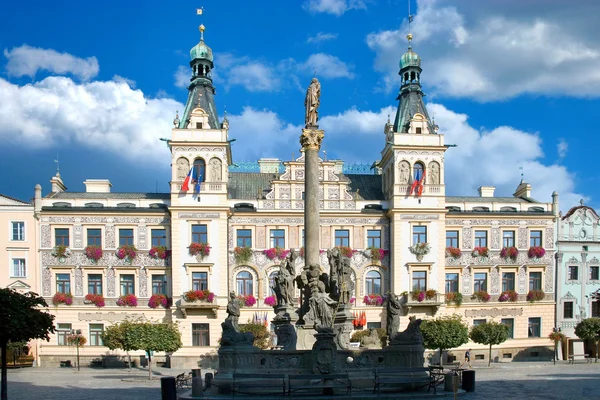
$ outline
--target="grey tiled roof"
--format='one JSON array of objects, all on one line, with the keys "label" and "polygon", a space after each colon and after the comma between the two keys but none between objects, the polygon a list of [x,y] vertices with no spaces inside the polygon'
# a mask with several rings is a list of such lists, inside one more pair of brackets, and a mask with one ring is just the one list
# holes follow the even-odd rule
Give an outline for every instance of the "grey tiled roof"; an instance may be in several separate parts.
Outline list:
[{"label": "grey tiled roof", "polygon": [[112,192],[108,193],[84,192],[60,192],[58,193],[51,193],[45,198],[59,199],[129,199],[134,200],[138,199],[155,200],[169,200],[171,196],[170,193],[154,193],[132,192]]},{"label": "grey tiled roof", "polygon": [[540,203],[533,199],[525,197],[491,197],[469,196],[446,196],[446,203],[459,202],[481,202],[488,203],[492,202],[503,203],[520,203],[524,202],[533,203]]},{"label": "grey tiled roof", "polygon": [[237,172],[229,172],[228,193],[228,198],[233,199],[241,199],[248,200],[257,199],[259,193],[263,196],[267,194],[270,190],[272,181],[278,179],[280,175],[279,173],[259,173]]},{"label": "grey tiled roof", "polygon": [[353,174],[343,174],[340,179],[349,182],[349,187],[352,192],[358,192],[358,199],[363,200],[376,200],[380,201],[384,200],[384,197],[382,189],[382,175]]}]

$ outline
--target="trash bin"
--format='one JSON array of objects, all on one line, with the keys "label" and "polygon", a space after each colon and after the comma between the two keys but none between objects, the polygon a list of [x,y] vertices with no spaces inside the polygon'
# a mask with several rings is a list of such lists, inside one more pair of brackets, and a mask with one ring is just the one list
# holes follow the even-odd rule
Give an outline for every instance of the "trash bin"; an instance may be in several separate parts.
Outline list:
[{"label": "trash bin", "polygon": [[475,371],[473,370],[465,370],[462,374],[462,389],[466,391],[467,392],[474,392],[475,390]]},{"label": "trash bin", "polygon": [[453,381],[452,379],[454,374],[451,372],[449,372],[445,374],[444,381],[444,391],[447,392],[453,392]]},{"label": "trash bin", "polygon": [[176,386],[175,377],[171,376],[166,377],[161,377],[161,400],[177,400]]}]

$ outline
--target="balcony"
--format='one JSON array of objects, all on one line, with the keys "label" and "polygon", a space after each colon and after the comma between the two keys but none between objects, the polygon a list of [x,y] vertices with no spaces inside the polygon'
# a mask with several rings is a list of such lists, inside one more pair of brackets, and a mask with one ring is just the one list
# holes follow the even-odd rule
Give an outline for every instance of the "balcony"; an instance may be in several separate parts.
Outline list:
[{"label": "balcony", "polygon": [[443,303],[443,296],[439,293],[436,292],[432,297],[428,298],[426,297],[421,300],[413,298],[412,293],[404,294],[404,306],[408,315],[413,307],[429,307],[433,310],[433,314],[435,315]]},{"label": "balcony", "polygon": [[185,300],[185,296],[181,295],[180,299],[176,307],[182,311],[183,318],[187,318],[187,313],[189,309],[198,310],[207,310],[212,312],[216,319],[218,315],[218,311],[220,307],[216,302],[216,297],[213,302],[210,302],[198,300],[191,302]]}]

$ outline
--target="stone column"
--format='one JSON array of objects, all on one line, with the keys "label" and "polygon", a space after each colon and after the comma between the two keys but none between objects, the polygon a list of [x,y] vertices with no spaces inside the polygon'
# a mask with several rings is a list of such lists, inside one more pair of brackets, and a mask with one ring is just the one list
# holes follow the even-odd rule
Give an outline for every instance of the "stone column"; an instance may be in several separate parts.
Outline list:
[{"label": "stone column", "polygon": [[304,213],[305,242],[304,249],[306,266],[313,264],[319,264],[319,200],[318,196],[319,190],[319,171],[318,154],[324,135],[324,131],[311,127],[304,128],[300,137],[300,142],[305,155],[305,190]]}]

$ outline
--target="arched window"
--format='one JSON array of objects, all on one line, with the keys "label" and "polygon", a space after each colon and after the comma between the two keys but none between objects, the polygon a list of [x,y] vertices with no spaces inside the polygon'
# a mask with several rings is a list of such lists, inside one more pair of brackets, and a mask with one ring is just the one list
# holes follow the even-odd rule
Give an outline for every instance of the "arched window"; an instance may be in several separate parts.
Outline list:
[{"label": "arched window", "polygon": [[243,271],[238,273],[236,277],[236,281],[237,291],[238,295],[249,295],[253,294],[253,279],[251,274],[247,271]]},{"label": "arched window", "polygon": [[197,181],[204,182],[206,177],[206,168],[205,161],[200,158],[195,160],[193,165],[194,167],[193,177],[194,181]]},{"label": "arched window", "polygon": [[418,162],[414,164],[414,174],[413,176],[414,180],[419,181],[420,181],[423,175],[424,171],[424,167],[422,163]]},{"label": "arched window", "polygon": [[365,280],[366,288],[366,294],[377,294],[381,295],[381,276],[379,272],[375,271],[369,271],[366,276]]},{"label": "arched window", "polygon": [[274,271],[270,273],[268,277],[269,285],[269,291],[270,295],[274,295],[274,291],[273,288],[275,285],[275,278],[279,273],[278,271]]}]

